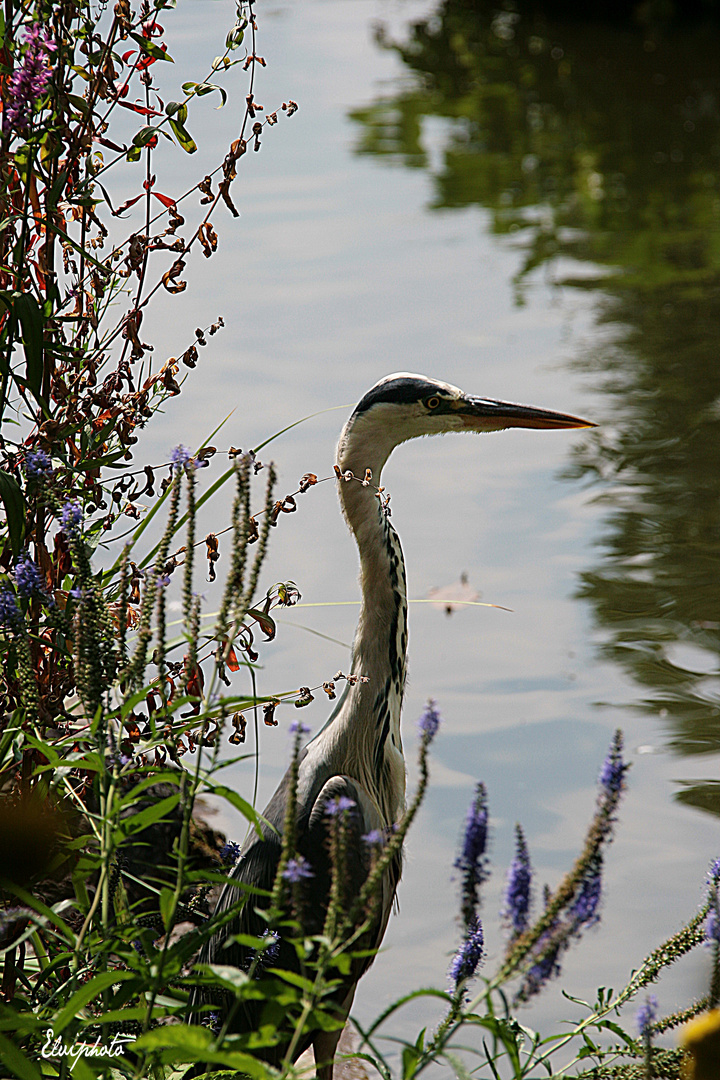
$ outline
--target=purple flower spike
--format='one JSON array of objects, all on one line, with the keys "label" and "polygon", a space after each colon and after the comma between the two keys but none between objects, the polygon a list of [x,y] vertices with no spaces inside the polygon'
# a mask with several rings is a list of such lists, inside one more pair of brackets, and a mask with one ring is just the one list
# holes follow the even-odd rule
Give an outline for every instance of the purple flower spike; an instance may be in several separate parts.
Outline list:
[{"label": "purple flower spike", "polygon": [[25,456],[24,467],[25,474],[29,478],[37,478],[49,475],[53,471],[51,460],[47,453],[41,449],[27,451]]},{"label": "purple flower spike", "polygon": [[455,862],[456,868],[462,871],[471,871],[480,883],[487,875],[482,864],[486,849],[488,829],[488,818],[487,795],[485,786],[482,782],[477,785],[476,796],[467,813],[462,850]]},{"label": "purple flower spike", "polygon": [[219,854],[222,861],[227,865],[234,865],[239,858],[241,849],[239,844],[232,841],[227,841],[224,845]]},{"label": "purple flower spike", "polygon": [[637,1011],[636,1018],[636,1022],[639,1034],[642,1039],[646,1041],[650,1040],[652,1026],[655,1022],[657,1018],[658,1002],[657,997],[653,995],[646,996],[646,1003]]},{"label": "purple flower spike", "polygon": [[38,567],[25,550],[15,563],[14,576],[18,593],[26,599],[36,595],[45,593],[45,587]]},{"label": "purple flower spike", "polygon": [[82,508],[77,500],[72,501],[67,501],[62,508],[61,517],[61,522],[62,528],[65,534],[70,537],[75,536],[82,522],[83,513]]},{"label": "purple flower spike", "polygon": [[[559,975],[561,970],[559,960],[561,944],[556,942],[548,947],[549,935],[544,935],[539,940],[535,951],[540,953],[540,957],[528,972],[522,988],[518,995],[518,999],[526,1001],[535,993],[539,992],[548,980]],[[543,952],[543,948],[548,950]]]},{"label": "purple flower spike", "polygon": [[379,829],[375,829],[364,835],[362,837],[363,842],[370,846],[375,846],[379,847],[384,845],[385,839],[383,832]]},{"label": "purple flower spike", "polygon": [[610,748],[601,770],[599,780],[602,792],[607,798],[614,799],[618,796],[625,786],[624,777],[629,765],[623,762],[622,755],[623,746],[622,733],[618,730],[615,734]]},{"label": "purple flower spike", "polygon": [[455,862],[455,866],[462,874],[461,906],[464,924],[468,927],[476,913],[479,901],[479,888],[489,875],[485,855],[488,832],[488,813],[486,789],[484,783],[478,783],[475,797],[467,813],[461,851]]},{"label": "purple flower spike", "polygon": [[708,879],[711,884],[720,884],[720,858],[714,860],[709,869],[708,874]]},{"label": "purple flower spike", "polygon": [[429,745],[432,741],[437,733],[441,719],[433,699],[429,699],[425,710],[418,722],[418,727],[422,738],[425,744]]},{"label": "purple flower spike", "polygon": [[3,132],[8,136],[13,130],[23,135],[28,129],[35,106],[46,91],[52,75],[49,54],[57,49],[49,32],[44,29],[39,22],[25,28],[24,35],[25,51],[21,65],[16,68],[10,77],[5,109],[3,113]]},{"label": "purple flower spike", "polygon": [[189,449],[182,444],[177,446],[172,450],[171,461],[175,472],[179,472],[192,461],[192,456]]},{"label": "purple flower spike", "polygon": [[309,734],[311,730],[309,726],[306,725],[299,719],[292,721],[289,728],[291,734],[296,734],[300,735]]},{"label": "purple flower spike", "polygon": [[513,937],[523,933],[527,926],[530,906],[532,873],[528,851],[523,832],[520,825],[516,825],[516,853],[508,873],[505,898],[506,902],[505,914],[511,925]]},{"label": "purple flower spike", "polygon": [[484,947],[484,937],[481,922],[475,915],[469,928],[468,926],[466,937],[452,961],[448,973],[448,978],[456,991],[460,983],[473,977],[482,958]]},{"label": "purple flower spike", "polygon": [[356,802],[347,796],[339,796],[339,797],[327,803],[324,813],[328,816],[334,817],[351,810],[356,806]]},{"label": "purple flower spike", "polygon": [[7,630],[17,630],[23,621],[22,613],[18,606],[16,597],[13,591],[5,586],[0,589],[0,628]]},{"label": "purple flower spike", "polygon": [[717,905],[711,907],[706,918],[705,929],[706,936],[705,945],[711,945],[720,944],[720,917],[718,912]]},{"label": "purple flower spike", "polygon": [[579,890],[570,908],[569,913],[574,924],[572,933],[582,928],[593,925],[599,921],[598,909],[602,890],[602,855],[598,852],[591,861],[581,881]]},{"label": "purple flower spike", "polygon": [[296,859],[292,858],[288,860],[287,864],[282,876],[286,880],[292,883],[299,883],[306,879],[314,878],[314,874],[306,860],[300,854]]}]

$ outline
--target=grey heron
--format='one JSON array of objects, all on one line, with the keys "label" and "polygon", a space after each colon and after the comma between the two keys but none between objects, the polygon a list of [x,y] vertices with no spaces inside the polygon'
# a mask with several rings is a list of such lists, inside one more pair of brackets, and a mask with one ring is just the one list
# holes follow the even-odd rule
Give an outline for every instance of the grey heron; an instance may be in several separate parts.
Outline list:
[{"label": "grey heron", "polygon": [[[405,797],[405,771],[400,726],[407,657],[407,603],[405,569],[401,543],[377,495],[382,470],[394,448],[412,438],[449,432],[489,432],[512,427],[554,429],[593,427],[592,423],[571,415],[467,395],[455,386],[414,374],[396,373],[383,378],[363,396],[342,430],[337,451],[338,490],[344,516],[356,541],[360,557],[361,609],[353,646],[351,672],[359,680],[349,687],[325,726],[301,751],[297,789],[297,850],[314,874],[307,882],[306,933],[320,933],[327,907],[330,875],[327,808],[340,797],[351,801],[355,808],[349,819],[351,857],[348,868],[350,893],[357,895],[368,872],[369,856],[361,837],[393,826],[402,814]],[[275,831],[266,828],[262,840],[254,834],[246,843],[231,875],[238,885],[225,885],[215,912],[224,913],[241,898],[243,885],[270,891],[277,871],[290,779],[287,773],[263,814]],[[232,939],[236,934],[262,936],[266,927],[251,894],[235,919],[211,939],[200,958],[206,962],[247,968],[252,951]],[[330,1080],[339,1031],[309,1031],[297,1045],[297,1055],[312,1044],[319,1077]],[[385,932],[401,870],[399,859],[387,869],[368,948],[378,948]],[[365,959],[354,964],[333,998],[338,1017],[347,1017],[358,980],[372,960]],[[233,1013],[230,1031],[259,1031],[261,1002],[246,1001]],[[280,938],[276,967],[299,970],[295,947]],[[288,1044],[260,1047],[255,1052],[274,1065],[282,1063]]]}]

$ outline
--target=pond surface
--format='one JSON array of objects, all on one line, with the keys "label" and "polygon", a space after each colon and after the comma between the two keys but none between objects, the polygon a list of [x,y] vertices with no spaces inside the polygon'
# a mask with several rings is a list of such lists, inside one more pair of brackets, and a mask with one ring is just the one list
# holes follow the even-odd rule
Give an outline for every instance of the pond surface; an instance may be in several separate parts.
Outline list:
[{"label": "pond surface", "polygon": [[[717,33],[698,27],[663,38],[622,28],[536,22],[478,5],[327,0],[258,4],[259,50],[267,59],[255,96],[269,109],[292,97],[300,112],[265,134],[261,153],[247,156],[233,191],[242,218],[221,220],[219,252],[208,265],[188,267],[191,288],[147,320],[169,354],[220,313],[226,321],[181,396],[146,434],[144,460],[164,460],[172,444],[201,445],[223,416],[235,409],[217,445],[253,446],[304,415],[336,407],[293,429],[268,447],[288,492],[306,471],[331,474],[335,440],[349,408],[378,378],[395,370],[419,371],[477,393],[586,415],[600,424],[596,432],[507,432],[485,438],[424,441],[399,448],[383,476],[407,559],[410,596],[418,600],[465,574],[484,600],[513,610],[467,607],[448,616],[428,603],[411,606],[410,677],[405,709],[406,754],[414,757],[414,721],[431,695],[445,718],[433,752],[431,790],[409,841],[405,873],[384,949],[356,996],[357,1014],[367,1021],[398,994],[423,984],[443,987],[449,955],[457,944],[457,889],[451,864],[475,781],[486,782],[492,818],[492,876],[483,903],[491,973],[504,945],[497,914],[517,820],[525,830],[538,883],[555,885],[576,854],[594,806],[596,777],[614,729],[623,728],[631,767],[629,788],[606,864],[602,921],[566,959],[562,976],[524,1016],[530,1026],[579,1015],[560,990],[594,1001],[597,986],[620,987],[645,955],[697,909],[708,862],[720,854],[720,362],[720,106]],[[261,693],[319,684],[346,664],[357,611],[357,560],[330,482],[307,493],[274,535],[264,583],[293,578],[307,605],[286,614],[276,641],[262,651]],[[165,20],[183,78],[200,77],[232,21],[232,4],[186,2]],[[699,954],[679,966],[657,991],[663,1012],[706,992],[709,959]],[[288,759],[287,709],[279,729],[261,731],[260,805],[270,795]],[[203,99],[194,128],[202,151],[221,159],[230,121]],[[157,185],[171,194],[195,174],[179,153]],[[322,726],[328,709],[319,699],[302,714],[314,731]],[[200,527],[221,529],[228,509],[219,498]],[[233,769],[232,781],[247,796],[253,783],[251,764]],[[218,823],[239,840],[243,823],[223,812]],[[217,586],[207,585],[208,610],[216,610]]]}]

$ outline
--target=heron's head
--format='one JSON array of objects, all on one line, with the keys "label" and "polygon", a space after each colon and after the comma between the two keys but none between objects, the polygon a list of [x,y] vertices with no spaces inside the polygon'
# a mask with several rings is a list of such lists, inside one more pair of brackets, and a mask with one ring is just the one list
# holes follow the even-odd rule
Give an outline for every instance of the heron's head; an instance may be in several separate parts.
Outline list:
[{"label": "heron's head", "polygon": [[[590,421],[558,412],[468,395],[453,385],[410,373],[395,373],[382,379],[365,394],[356,407],[342,433],[338,449],[338,463],[345,468],[371,467],[378,472],[395,446],[412,438],[450,432],[490,432],[512,427],[551,429],[595,427]],[[365,465],[353,459],[364,454],[367,461]]]}]

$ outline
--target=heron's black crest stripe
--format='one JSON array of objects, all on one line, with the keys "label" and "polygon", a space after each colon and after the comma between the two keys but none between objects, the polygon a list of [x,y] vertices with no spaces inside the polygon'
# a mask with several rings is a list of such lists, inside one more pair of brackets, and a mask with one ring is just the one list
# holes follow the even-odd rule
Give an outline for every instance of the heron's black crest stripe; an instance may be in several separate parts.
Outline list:
[{"label": "heron's black crest stripe", "polygon": [[423,379],[407,378],[398,378],[381,383],[370,390],[360,401],[356,407],[353,415],[359,415],[379,403],[411,404],[437,392],[437,385]]}]

